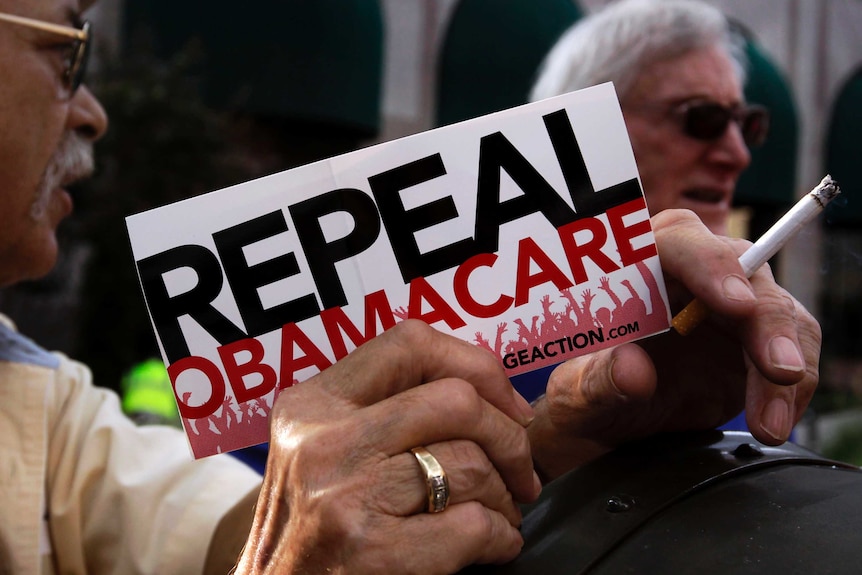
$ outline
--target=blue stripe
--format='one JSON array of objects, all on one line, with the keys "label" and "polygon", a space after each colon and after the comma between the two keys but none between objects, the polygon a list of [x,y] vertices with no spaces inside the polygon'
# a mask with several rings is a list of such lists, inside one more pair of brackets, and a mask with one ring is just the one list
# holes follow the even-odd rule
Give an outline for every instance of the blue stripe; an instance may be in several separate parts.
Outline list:
[{"label": "blue stripe", "polygon": [[42,348],[28,338],[21,335],[4,324],[0,322],[0,361],[7,361],[55,369],[59,367],[60,361],[58,357]]}]

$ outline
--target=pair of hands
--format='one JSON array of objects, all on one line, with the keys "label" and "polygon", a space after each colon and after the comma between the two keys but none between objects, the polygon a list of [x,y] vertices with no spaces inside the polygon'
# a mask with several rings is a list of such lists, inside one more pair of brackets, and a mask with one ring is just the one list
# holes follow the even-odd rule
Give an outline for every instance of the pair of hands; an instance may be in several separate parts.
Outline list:
[{"label": "pair of hands", "polygon": [[[767,444],[782,443],[800,417],[816,388],[820,341],[819,325],[763,268],[749,280],[743,276],[736,258],[748,244],[715,237],[691,212],[669,210],[652,219],[673,310],[679,310],[693,295],[706,302],[714,317],[685,338],[673,332],[565,362],[551,374],[546,394],[532,408],[513,390],[498,361],[485,350],[440,333],[420,322],[406,321],[364,345],[325,372],[282,393],[273,411],[270,456],[252,530],[236,572],[280,571],[298,573],[454,572],[471,563],[505,562],[515,557],[522,545],[518,504],[536,500],[541,488],[534,466],[549,480],[623,442],[659,432],[714,428],[745,408],[753,435]],[[424,477],[409,449],[425,445],[449,475],[451,500],[445,513],[427,514]]]}]

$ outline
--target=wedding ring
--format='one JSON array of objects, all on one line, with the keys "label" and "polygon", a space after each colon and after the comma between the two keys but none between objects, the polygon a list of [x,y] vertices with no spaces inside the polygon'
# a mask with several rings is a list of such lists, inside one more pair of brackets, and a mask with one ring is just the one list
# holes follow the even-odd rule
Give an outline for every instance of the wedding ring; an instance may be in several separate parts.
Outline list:
[{"label": "wedding ring", "polygon": [[423,447],[417,447],[410,450],[418,462],[424,474],[427,488],[427,512],[432,513],[436,513],[444,511],[448,504],[450,494],[448,479],[444,470],[437,460],[428,450]]}]

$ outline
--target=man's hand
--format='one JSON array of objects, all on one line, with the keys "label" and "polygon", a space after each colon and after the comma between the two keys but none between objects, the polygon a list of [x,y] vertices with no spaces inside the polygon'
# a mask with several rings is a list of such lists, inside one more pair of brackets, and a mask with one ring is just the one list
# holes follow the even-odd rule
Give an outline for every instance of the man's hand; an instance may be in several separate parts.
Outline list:
[{"label": "man's hand", "polygon": [[686,337],[670,332],[565,362],[552,373],[545,396],[535,404],[536,419],[528,430],[537,467],[550,479],[626,441],[665,431],[710,429],[728,421],[745,408],[751,434],[766,444],[777,445],[786,440],[808,404],[817,385],[821,335],[819,324],[789,293],[776,284],[767,265],[746,280],[737,259],[750,243],[713,236],[693,213],[683,210],[666,210],[651,219],[674,314],[696,296],[711,310],[711,317]]},{"label": "man's hand", "polygon": [[[517,503],[535,500],[541,488],[533,469],[525,427],[533,417],[531,408],[513,389],[499,364],[489,352],[439,332],[414,319],[398,324],[320,374],[281,393],[273,410],[269,460],[251,534],[237,572],[344,573],[353,574],[395,572],[451,573],[471,563],[503,562],[514,558],[523,544],[518,528],[521,518]],[[426,513],[426,484],[411,447],[426,446],[448,474],[451,496],[448,508],[440,513]]]}]

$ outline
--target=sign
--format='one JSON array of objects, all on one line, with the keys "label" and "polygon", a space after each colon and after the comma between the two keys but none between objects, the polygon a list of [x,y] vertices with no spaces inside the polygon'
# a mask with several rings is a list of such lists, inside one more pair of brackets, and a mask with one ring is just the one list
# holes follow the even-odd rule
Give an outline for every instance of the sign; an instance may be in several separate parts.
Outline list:
[{"label": "sign", "polygon": [[406,318],[419,318],[437,329],[475,343],[497,355],[510,377],[668,329],[669,310],[649,218],[621,111],[611,83],[602,85],[363,149],[128,217],[127,225],[142,289],[194,455],[200,457],[268,440],[268,413],[278,392],[327,368],[359,345]]}]

